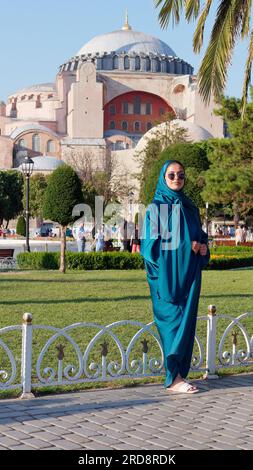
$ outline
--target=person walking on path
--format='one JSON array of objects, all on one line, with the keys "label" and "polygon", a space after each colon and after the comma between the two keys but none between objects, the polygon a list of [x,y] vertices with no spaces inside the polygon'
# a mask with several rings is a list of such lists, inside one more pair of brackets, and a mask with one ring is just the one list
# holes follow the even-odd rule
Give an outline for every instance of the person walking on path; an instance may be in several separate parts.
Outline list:
[{"label": "person walking on path", "polygon": [[132,240],[131,248],[131,252],[134,253],[138,252],[139,254],[140,252],[140,246],[141,242],[139,236],[139,227],[137,223],[135,226],[135,233],[134,231],[135,236]]},{"label": "person walking on path", "polygon": [[85,244],[86,240],[85,235],[84,223],[80,223],[77,234],[77,240],[78,252],[84,252],[85,250]]},{"label": "person walking on path", "polygon": [[97,231],[95,235],[96,245],[96,252],[101,251],[103,251],[105,243],[104,240],[104,232],[103,227],[100,226]]},{"label": "person walking on path", "polygon": [[[184,194],[183,189],[185,182],[185,171],[183,165],[175,160],[167,160],[161,169],[154,197],[152,203],[147,209],[144,221],[141,244],[141,253],[144,259],[148,283],[150,288],[155,323],[161,338],[164,356],[166,376],[164,386],[169,392],[178,393],[195,393],[200,391],[185,380],[190,369],[195,333],[198,307],[201,285],[201,271],[209,262],[210,254],[207,242],[207,234],[202,230],[199,210],[191,200]],[[177,219],[176,232],[173,227],[175,221],[173,212],[176,208],[178,215]],[[173,235],[170,243],[168,235]],[[166,207],[166,216],[163,208]]]},{"label": "person walking on path", "polygon": [[241,244],[243,241],[243,226],[241,225],[236,228],[235,235],[235,240],[236,246]]}]

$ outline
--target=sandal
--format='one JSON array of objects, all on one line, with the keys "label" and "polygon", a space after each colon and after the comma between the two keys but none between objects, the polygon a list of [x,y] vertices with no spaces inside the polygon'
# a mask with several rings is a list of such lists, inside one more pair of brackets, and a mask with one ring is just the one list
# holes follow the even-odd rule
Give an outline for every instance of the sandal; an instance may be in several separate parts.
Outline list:
[{"label": "sandal", "polygon": [[184,382],[180,382],[180,383],[175,385],[176,388],[170,389],[170,387],[167,387],[167,391],[170,393],[185,393],[189,394],[198,393],[199,391],[199,389],[185,381]]}]

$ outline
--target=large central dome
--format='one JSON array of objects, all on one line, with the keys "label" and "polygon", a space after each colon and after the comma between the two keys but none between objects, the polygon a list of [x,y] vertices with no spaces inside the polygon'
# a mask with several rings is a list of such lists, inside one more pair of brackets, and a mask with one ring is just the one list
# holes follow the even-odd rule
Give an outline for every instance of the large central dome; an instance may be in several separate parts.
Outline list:
[{"label": "large central dome", "polygon": [[166,43],[155,37],[141,32],[133,31],[128,22],[128,16],[122,29],[95,37],[88,42],[69,60],[60,66],[60,72],[72,72],[81,67],[84,62],[94,62],[97,71],[128,73],[136,72],[141,73],[193,74],[193,67],[183,60],[179,58],[176,54]]},{"label": "large central dome", "polygon": [[80,56],[84,54],[109,53],[113,52],[120,53],[126,53],[128,54],[132,52],[147,54],[153,53],[154,54],[172,56],[176,56],[175,52],[165,43],[159,39],[141,32],[130,30],[119,30],[94,37],[79,50],[76,55]]}]

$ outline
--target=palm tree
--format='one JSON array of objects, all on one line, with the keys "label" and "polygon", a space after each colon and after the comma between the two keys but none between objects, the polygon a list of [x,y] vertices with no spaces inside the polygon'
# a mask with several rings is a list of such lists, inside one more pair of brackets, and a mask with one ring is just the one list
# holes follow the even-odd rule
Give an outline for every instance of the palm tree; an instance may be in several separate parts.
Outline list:
[{"label": "palm tree", "polygon": [[[240,39],[249,38],[249,45],[246,63],[242,95],[242,105],[241,114],[243,118],[247,102],[249,83],[250,84],[253,55],[253,30],[250,29],[250,17],[252,4],[252,0],[219,0],[217,8],[216,15],[209,42],[202,61],[198,74],[198,80],[200,93],[204,101],[208,103],[212,94],[217,101],[221,100],[226,84],[228,67],[231,62],[233,52],[236,42]],[[179,23],[180,17],[183,12],[187,21],[193,20],[197,20],[197,25],[194,33],[193,42],[193,48],[196,53],[200,52],[203,42],[203,38],[206,21],[214,0],[206,0],[202,9],[200,0],[154,0],[156,7],[160,7],[159,16],[159,21],[163,29],[167,27],[171,19],[173,24]]]}]

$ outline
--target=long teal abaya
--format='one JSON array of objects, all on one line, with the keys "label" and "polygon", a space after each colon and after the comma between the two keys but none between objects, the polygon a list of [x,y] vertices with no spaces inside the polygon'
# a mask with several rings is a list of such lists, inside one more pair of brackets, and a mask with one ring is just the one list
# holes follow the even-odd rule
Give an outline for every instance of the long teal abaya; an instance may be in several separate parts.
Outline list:
[{"label": "long teal abaya", "polygon": [[[145,265],[153,306],[154,320],[160,335],[164,354],[166,377],[164,387],[170,386],[179,372],[183,379],[187,377],[190,367],[194,341],[199,298],[201,286],[201,270],[208,263],[210,256],[209,248],[206,255],[195,254],[192,249],[192,241],[197,241],[201,243],[207,243],[207,234],[202,230],[200,221],[199,210],[183,192],[170,189],[165,180],[166,169],[174,160],[168,160],[162,167],[153,201],[146,211],[141,242],[141,253],[144,258]],[[174,218],[173,214],[179,214],[179,218]]]}]

